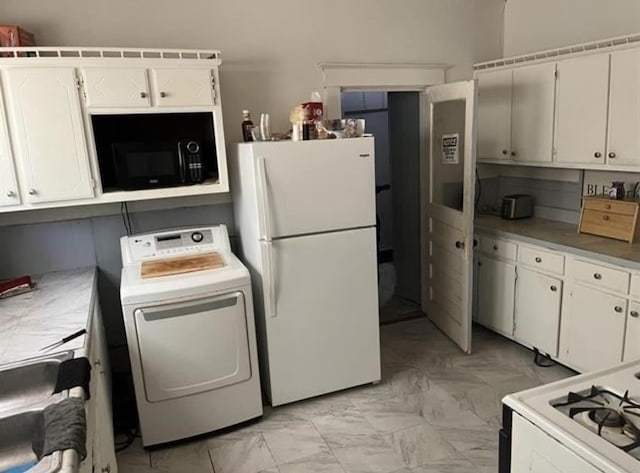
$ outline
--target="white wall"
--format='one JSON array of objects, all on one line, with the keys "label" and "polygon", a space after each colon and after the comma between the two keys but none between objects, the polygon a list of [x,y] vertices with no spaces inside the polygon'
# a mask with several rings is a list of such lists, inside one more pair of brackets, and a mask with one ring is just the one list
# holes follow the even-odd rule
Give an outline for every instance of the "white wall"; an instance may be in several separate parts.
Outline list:
[{"label": "white wall", "polygon": [[324,0],[273,0],[269,1],[201,0],[178,1],[174,0],[1,0],[0,15],[4,24],[16,23],[33,32],[39,45],[127,46],[141,47],[218,48],[223,54],[222,90],[228,141],[238,140],[242,108],[248,108],[256,112],[272,112],[275,129],[288,125],[288,110],[297,103],[307,100],[311,91],[320,89],[323,80],[317,66],[318,62],[374,62],[447,63],[455,66],[448,74],[451,79],[470,77],[472,63],[500,56],[502,0]]},{"label": "white wall", "polygon": [[505,14],[504,54],[506,57],[563,46],[636,33],[640,32],[640,0],[507,0]]}]

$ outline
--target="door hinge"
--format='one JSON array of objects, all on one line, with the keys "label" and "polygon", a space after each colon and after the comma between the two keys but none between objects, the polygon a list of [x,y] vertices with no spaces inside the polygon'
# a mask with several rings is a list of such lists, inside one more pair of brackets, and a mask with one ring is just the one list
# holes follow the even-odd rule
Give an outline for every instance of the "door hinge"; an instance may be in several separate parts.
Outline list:
[{"label": "door hinge", "polygon": [[214,105],[217,104],[217,100],[216,83],[216,78],[215,73],[212,72],[211,81],[212,93]]},{"label": "door hinge", "polygon": [[87,96],[86,95],[86,91],[84,86],[84,82],[81,76],[76,76],[76,86],[82,95],[83,99],[86,101]]},{"label": "door hinge", "polygon": [[554,72],[555,79],[558,79],[559,77],[559,71],[556,69]]},{"label": "door hinge", "polygon": [[90,181],[91,188],[94,189],[96,188],[96,180],[92,178]]}]

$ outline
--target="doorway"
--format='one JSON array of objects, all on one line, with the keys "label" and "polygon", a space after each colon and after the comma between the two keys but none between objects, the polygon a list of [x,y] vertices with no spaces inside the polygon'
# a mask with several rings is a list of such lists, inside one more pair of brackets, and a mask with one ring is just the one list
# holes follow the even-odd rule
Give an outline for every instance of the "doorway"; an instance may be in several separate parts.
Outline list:
[{"label": "doorway", "polygon": [[421,262],[420,179],[421,141],[420,118],[421,94],[416,91],[391,92],[378,90],[357,90],[341,92],[341,110],[344,118],[361,118],[366,120],[366,132],[375,135],[377,227],[380,324],[387,324],[424,316],[421,307]]}]

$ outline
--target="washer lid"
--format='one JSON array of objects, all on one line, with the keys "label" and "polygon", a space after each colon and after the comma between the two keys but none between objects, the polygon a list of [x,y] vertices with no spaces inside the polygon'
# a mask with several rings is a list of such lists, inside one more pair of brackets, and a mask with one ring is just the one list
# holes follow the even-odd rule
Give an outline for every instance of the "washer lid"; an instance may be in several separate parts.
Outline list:
[{"label": "washer lid", "polygon": [[127,305],[147,304],[157,302],[186,298],[239,287],[250,283],[250,277],[247,269],[234,254],[227,250],[218,250],[225,264],[223,268],[198,271],[187,273],[144,279],[140,278],[141,266],[139,262],[124,266],[122,272],[120,292],[122,304]]}]

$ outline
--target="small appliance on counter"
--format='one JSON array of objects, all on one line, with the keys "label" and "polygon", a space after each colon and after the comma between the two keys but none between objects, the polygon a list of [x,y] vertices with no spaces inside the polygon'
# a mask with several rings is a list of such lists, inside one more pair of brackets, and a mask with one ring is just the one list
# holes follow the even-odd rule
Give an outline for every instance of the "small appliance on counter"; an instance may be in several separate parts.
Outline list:
[{"label": "small appliance on counter", "polygon": [[531,195],[523,194],[515,194],[504,196],[502,200],[501,215],[502,219],[512,220],[528,218],[532,217],[534,213],[534,200]]}]

